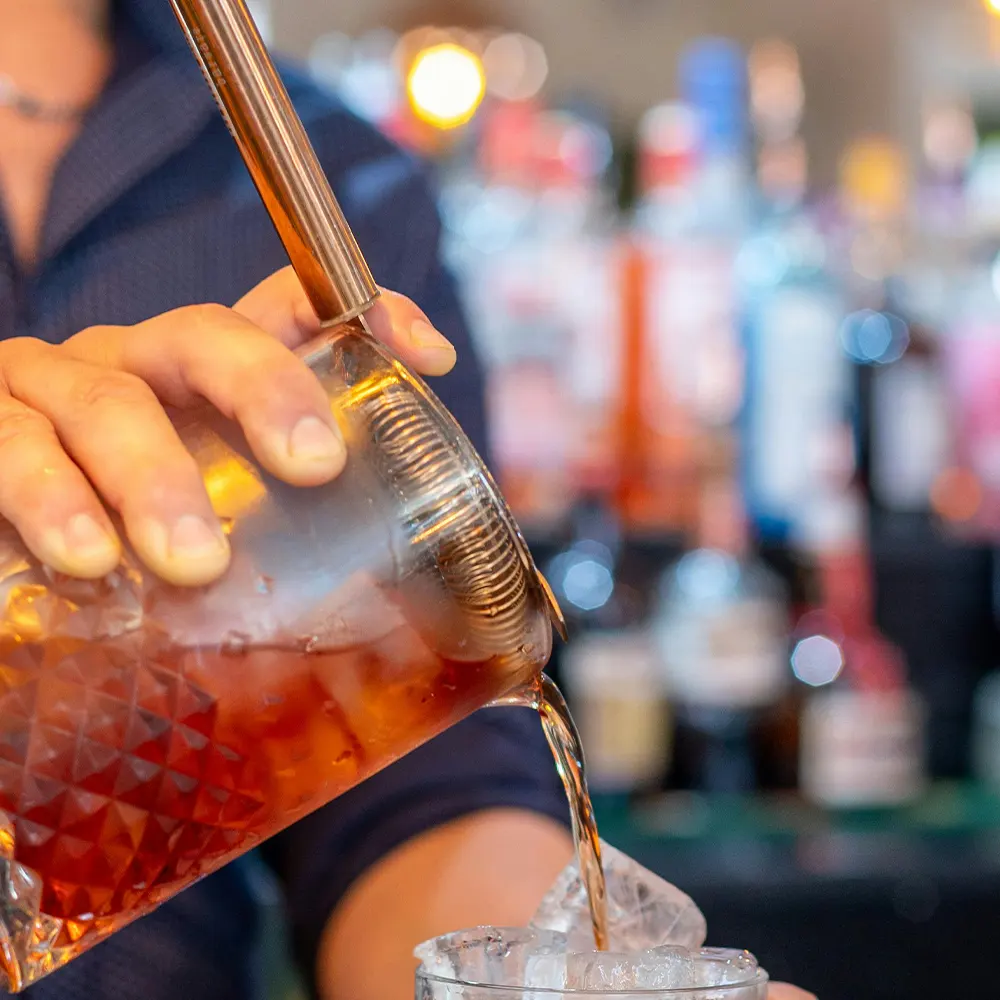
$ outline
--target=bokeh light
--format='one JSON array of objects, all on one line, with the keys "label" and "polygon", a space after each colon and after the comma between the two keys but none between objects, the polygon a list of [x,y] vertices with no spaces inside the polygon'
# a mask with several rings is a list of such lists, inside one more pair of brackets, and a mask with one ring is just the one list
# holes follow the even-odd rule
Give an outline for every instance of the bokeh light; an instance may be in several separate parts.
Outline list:
[{"label": "bokeh light", "polygon": [[561,598],[578,610],[590,612],[604,607],[612,597],[616,585],[612,569],[614,562],[609,549],[604,545],[594,542],[585,542],[562,554],[553,561],[548,575],[552,584]]},{"label": "bokeh light", "polygon": [[537,41],[523,34],[507,33],[497,36],[488,43],[483,54],[488,90],[492,95],[507,101],[525,101],[536,97],[543,88],[549,73],[549,65],[544,47]]},{"label": "bokeh light", "polygon": [[841,325],[841,341],[845,351],[856,362],[872,365],[884,365],[893,363],[903,356],[910,343],[909,327],[903,319],[890,313],[866,309],[850,314]]},{"label": "bokeh light", "polygon": [[943,520],[955,523],[970,522],[981,509],[983,497],[983,489],[978,477],[970,469],[960,468],[950,468],[943,471],[937,478],[932,487],[930,496],[932,509]]},{"label": "bokeh light", "polygon": [[798,54],[793,46],[779,39],[771,39],[756,43],[750,52],[749,67],[751,104],[757,127],[771,140],[786,141],[793,136],[804,110],[805,96]]},{"label": "bokeh light", "polygon": [[905,211],[909,197],[909,173],[907,161],[900,147],[892,140],[877,136],[869,136],[851,143],[841,162],[841,183],[851,210],[859,217],[873,221],[897,217]]},{"label": "bokeh light", "polygon": [[945,103],[928,106],[924,112],[923,145],[925,158],[931,167],[944,173],[955,173],[965,169],[975,154],[979,142],[974,118],[968,107]]},{"label": "bokeh light", "polygon": [[413,112],[423,121],[440,129],[452,129],[467,123],[475,115],[485,95],[485,73],[482,61],[475,53],[455,43],[441,43],[425,50],[416,57],[408,75],[407,88]]},{"label": "bokeh light", "polygon": [[839,644],[829,637],[822,635],[814,635],[802,640],[796,645],[791,658],[792,670],[798,679],[809,686],[818,687],[832,684],[840,675],[844,666],[843,652]]}]

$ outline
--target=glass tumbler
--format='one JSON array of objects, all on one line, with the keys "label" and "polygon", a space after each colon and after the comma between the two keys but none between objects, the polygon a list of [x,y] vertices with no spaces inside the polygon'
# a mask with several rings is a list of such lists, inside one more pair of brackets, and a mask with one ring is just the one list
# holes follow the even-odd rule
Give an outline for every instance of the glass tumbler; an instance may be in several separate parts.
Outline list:
[{"label": "glass tumbler", "polygon": [[416,975],[415,1000],[610,1000],[614,998],[643,998],[647,1000],[767,1000],[769,977],[749,952],[725,949],[703,949],[692,952],[682,948],[666,947],[629,956],[606,953],[569,954],[563,934],[529,928],[478,928],[441,937],[421,945],[414,953],[420,962]]}]

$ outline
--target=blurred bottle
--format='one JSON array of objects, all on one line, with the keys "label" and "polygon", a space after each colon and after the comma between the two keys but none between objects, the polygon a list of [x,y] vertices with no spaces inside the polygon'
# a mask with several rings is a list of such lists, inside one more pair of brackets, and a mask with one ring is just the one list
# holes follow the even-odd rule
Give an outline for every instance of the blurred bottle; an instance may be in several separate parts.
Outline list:
[{"label": "blurred bottle", "polygon": [[800,131],[805,109],[805,93],[798,53],[792,45],[780,39],[769,39],[756,43],[748,56],[751,115],[756,142],[757,184],[764,205],[779,210],[800,205],[805,197],[807,186],[807,153]]},{"label": "blurred bottle", "polygon": [[606,182],[612,160],[611,137],[596,123],[576,115],[520,104],[498,104],[483,111],[478,175],[455,181],[446,193],[444,216],[449,235],[449,260],[455,268],[486,365],[494,450],[500,480],[512,506],[528,530],[550,532],[568,517],[574,496],[589,482],[608,483],[616,476],[616,418],[620,385],[621,349],[615,217]]},{"label": "blurred bottle", "polygon": [[727,290],[726,258],[707,249],[685,255],[682,234],[694,224],[692,181],[696,149],[696,126],[693,114],[682,105],[665,105],[651,111],[643,120],[639,142],[639,168],[643,194],[623,268],[621,288],[624,341],[620,402],[621,473],[617,500],[624,520],[634,533],[675,535],[688,531],[696,518],[699,453],[699,432],[695,401],[701,347],[697,335],[708,327],[717,302],[725,319]]},{"label": "blurred bottle", "polygon": [[724,38],[705,38],[694,41],[681,56],[679,74],[682,100],[696,115],[699,153],[694,174],[694,197],[697,208],[697,225],[703,231],[729,236],[741,234],[751,221],[753,207],[747,55],[736,42]]},{"label": "blurred bottle", "polygon": [[625,544],[621,526],[610,501],[598,490],[581,495],[573,502],[567,539],[547,565],[546,577],[559,601],[566,604],[565,614],[572,634],[597,630],[614,631],[639,623],[644,615],[641,592],[622,576],[622,563],[625,552]]},{"label": "blurred bottle", "polygon": [[746,395],[743,414],[743,470],[749,512],[761,538],[769,542],[786,542],[819,484],[844,475],[844,466],[854,459],[833,430],[842,425],[852,397],[851,368],[838,336],[846,309],[842,288],[830,264],[828,243],[805,202],[806,181],[804,155],[797,170],[762,179],[765,207],[758,230],[744,243],[737,266],[741,282],[744,337],[747,355]]},{"label": "blurred bottle", "polygon": [[993,672],[982,680],[976,692],[973,708],[973,721],[971,739],[972,774],[976,780],[993,793],[1000,794],[1000,672]]},{"label": "blurred bottle", "polygon": [[852,279],[856,309],[845,322],[841,338],[856,367],[862,469],[875,510],[922,515],[930,510],[935,485],[950,460],[950,425],[940,353],[940,333],[950,325],[965,259],[959,229],[962,213],[961,187],[952,170],[941,165],[940,141],[931,134],[926,141],[927,154],[910,216],[898,195],[910,189],[904,161],[893,145],[862,142],[844,158],[843,201],[849,210],[859,262]]},{"label": "blurred bottle", "polygon": [[586,749],[589,786],[592,794],[619,797],[658,790],[669,767],[672,745],[671,716],[663,681],[647,631],[634,627],[615,631],[595,631],[576,636],[563,655],[561,679]]},{"label": "blurred bottle", "polygon": [[853,315],[847,334],[852,338],[870,338],[871,342],[890,345],[879,359],[857,359],[861,426],[862,465],[875,509],[899,513],[924,514],[932,508],[934,492],[951,458],[951,425],[937,330],[914,319],[906,303],[889,292],[883,308]]},{"label": "blurred bottle", "polygon": [[902,805],[920,796],[926,784],[924,703],[909,686],[903,654],[878,631],[873,618],[872,572],[867,547],[863,500],[857,492],[848,489],[814,504],[803,541],[813,555],[818,571],[820,605],[797,624],[791,665],[798,680],[816,690],[808,699],[802,716],[800,778],[801,791],[808,800],[828,808],[876,808]]},{"label": "blurred bottle", "polygon": [[960,289],[951,321],[941,344],[948,407],[952,423],[953,463],[941,473],[932,490],[931,503],[934,513],[953,532],[967,539],[995,542],[1000,536],[1000,397],[996,391],[1000,372],[1000,266],[996,243],[986,243],[972,255],[964,283]]},{"label": "blurred bottle", "polygon": [[722,477],[707,485],[702,506],[698,546],[667,571],[661,585],[659,607],[652,625],[676,718],[673,785],[713,792],[747,792],[774,784],[774,776],[786,770],[775,757],[795,755],[794,717],[789,732],[787,712],[781,710],[791,688],[787,646],[788,625],[785,589],[777,576],[753,555],[739,493],[732,481]]},{"label": "blurred bottle", "polygon": [[699,480],[718,440],[739,413],[742,385],[742,359],[736,320],[734,261],[750,215],[752,199],[745,54],[734,43],[721,39],[704,39],[694,43],[682,57],[680,75],[682,103],[660,106],[645,116],[640,135],[640,174],[643,186],[635,217],[632,266],[625,287],[628,337],[626,387],[637,399],[624,420],[628,477],[622,492],[622,510],[635,530],[659,534],[691,531],[697,518]]},{"label": "blurred bottle", "polygon": [[668,766],[671,743],[670,718],[661,671],[657,667],[648,631],[643,625],[644,611],[639,588],[625,576],[623,564],[624,545],[621,530],[610,504],[598,492],[581,498],[574,507],[571,539],[546,567],[547,578],[566,609],[572,640],[560,658],[560,681],[568,696],[587,751],[588,779],[593,794],[620,796],[658,788]]},{"label": "blurred bottle", "polygon": [[759,536],[769,544],[787,545],[817,493],[850,479],[854,471],[853,439],[844,423],[852,405],[851,366],[841,343],[840,330],[847,309],[844,283],[834,263],[834,251],[813,206],[808,202],[808,159],[799,131],[806,102],[797,51],[786,43],[775,39],[756,45],[750,57],[752,103],[758,150],[759,225],[741,249],[738,271],[741,282],[744,333],[747,355],[747,387],[743,418],[743,467],[749,510]]},{"label": "blurred bottle", "polygon": [[922,144],[923,154],[915,207],[915,226],[921,233],[931,235],[938,241],[946,243],[965,235],[969,224],[968,207],[968,188],[969,172],[977,152],[978,138],[974,118],[967,102],[947,100],[930,102],[924,109]]}]

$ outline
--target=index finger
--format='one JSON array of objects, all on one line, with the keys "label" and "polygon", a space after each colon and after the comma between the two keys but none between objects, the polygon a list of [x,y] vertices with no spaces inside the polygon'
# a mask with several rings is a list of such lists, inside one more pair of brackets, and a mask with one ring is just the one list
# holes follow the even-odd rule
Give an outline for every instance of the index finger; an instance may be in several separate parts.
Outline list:
[{"label": "index finger", "polygon": [[[409,298],[384,289],[382,297],[366,314],[372,332],[377,340],[392,350],[405,362],[423,375],[443,375],[455,365],[455,349],[433,326],[424,312]],[[235,311],[293,350],[320,334],[322,326],[294,270],[289,266],[264,281],[236,304]]]},{"label": "index finger", "polygon": [[234,306],[234,311],[268,333],[293,350],[320,334],[322,326],[293,268],[289,266],[277,272],[259,284]]}]

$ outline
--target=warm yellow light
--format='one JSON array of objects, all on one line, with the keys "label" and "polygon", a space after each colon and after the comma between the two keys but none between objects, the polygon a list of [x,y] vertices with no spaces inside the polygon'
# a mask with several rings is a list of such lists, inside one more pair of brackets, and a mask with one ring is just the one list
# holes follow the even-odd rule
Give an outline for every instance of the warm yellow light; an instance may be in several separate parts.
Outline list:
[{"label": "warm yellow light", "polygon": [[994,16],[1000,16],[1000,0],[983,0],[983,5],[987,12],[988,13]]},{"label": "warm yellow light", "polygon": [[431,125],[443,129],[451,129],[467,123],[476,113],[484,97],[486,81],[482,60],[471,51],[455,43],[441,43],[425,50],[418,55],[408,75],[407,88],[411,105],[417,117]]}]

